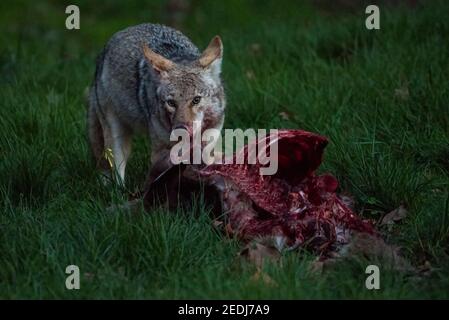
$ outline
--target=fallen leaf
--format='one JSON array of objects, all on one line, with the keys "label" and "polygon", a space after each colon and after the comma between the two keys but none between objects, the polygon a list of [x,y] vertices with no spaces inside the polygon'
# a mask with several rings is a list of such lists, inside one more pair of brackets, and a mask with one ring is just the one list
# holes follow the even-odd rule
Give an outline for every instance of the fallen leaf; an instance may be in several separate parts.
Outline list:
[{"label": "fallen leaf", "polygon": [[230,223],[227,223],[225,226],[225,232],[227,236],[231,238],[234,234],[234,231]]},{"label": "fallen leaf", "polygon": [[95,274],[90,272],[85,272],[84,275],[87,280],[89,280],[89,281],[94,279],[95,278]]},{"label": "fallen leaf", "polygon": [[379,237],[359,232],[354,234],[349,244],[342,251],[342,258],[348,258],[358,256],[363,256],[372,259],[378,259],[388,264],[396,270],[405,271],[412,271],[413,269],[409,262],[399,254],[399,247],[387,244],[384,240]]},{"label": "fallen leaf", "polygon": [[254,71],[250,70],[248,70],[245,72],[245,76],[250,80],[256,79],[255,78],[255,76]]},{"label": "fallen leaf", "polygon": [[430,262],[426,260],[423,265],[421,265],[417,267],[417,271],[420,275],[424,276],[428,276],[432,273],[433,269],[433,268]]},{"label": "fallen leaf", "polygon": [[262,281],[265,284],[271,286],[277,286],[277,283],[267,274],[259,269],[258,269],[254,275],[252,276],[251,277],[251,281],[256,282]]},{"label": "fallen leaf", "polygon": [[383,217],[380,222],[380,226],[389,225],[391,225],[400,221],[406,217],[408,213],[404,206],[401,205],[400,207],[390,212]]},{"label": "fallen leaf", "polygon": [[250,52],[253,54],[258,54],[260,53],[262,48],[260,44],[258,43],[252,43],[249,47]]},{"label": "fallen leaf", "polygon": [[273,248],[277,249],[278,252],[282,252],[283,249],[287,247],[287,244],[286,246],[288,240],[286,236],[282,234],[282,229],[280,228],[274,228],[273,231],[274,235],[270,236],[257,237],[254,241],[255,242],[269,248]]},{"label": "fallen leaf", "polygon": [[142,199],[133,199],[135,200],[128,201],[122,204],[113,205],[109,206],[106,210],[107,213],[113,214],[119,212],[127,212],[131,214],[136,214],[140,213],[143,207]]},{"label": "fallen leaf", "polygon": [[214,221],[213,219],[212,225],[213,223],[213,227],[217,228],[215,229],[219,229],[223,228],[223,221],[222,221],[215,219]]},{"label": "fallen leaf", "polygon": [[284,111],[283,111],[279,113],[279,115],[282,119],[287,121],[290,120],[290,116],[289,113],[288,113]]},{"label": "fallen leaf", "polygon": [[320,274],[323,273],[324,267],[324,261],[322,261],[318,259],[314,260],[309,266],[309,272],[316,274]]},{"label": "fallen leaf", "polygon": [[337,253],[332,257],[328,257],[330,258],[323,259],[320,257],[318,257],[310,264],[308,269],[310,273],[315,274],[321,274],[327,269],[336,263],[340,257]]},{"label": "fallen leaf", "polygon": [[407,100],[409,97],[409,92],[408,87],[404,86],[405,87],[401,87],[394,90],[394,96],[402,100]]},{"label": "fallen leaf", "polygon": [[280,257],[279,251],[274,248],[266,246],[257,242],[253,242],[249,244],[240,252],[240,256],[244,257],[247,261],[254,264],[260,269],[266,261],[277,261]]}]

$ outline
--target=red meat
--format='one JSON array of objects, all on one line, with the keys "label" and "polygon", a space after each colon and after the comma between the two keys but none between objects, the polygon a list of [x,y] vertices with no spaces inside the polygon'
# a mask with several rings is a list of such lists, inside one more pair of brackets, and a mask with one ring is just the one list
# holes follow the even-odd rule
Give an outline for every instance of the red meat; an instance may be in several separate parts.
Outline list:
[{"label": "red meat", "polygon": [[[156,194],[168,195],[167,190],[182,192],[188,195],[196,188],[192,187],[194,182],[205,185],[215,190],[221,202],[219,215],[224,217],[227,231],[244,241],[267,236],[281,237],[289,248],[303,247],[323,255],[348,242],[352,231],[375,235],[376,233],[371,223],[360,218],[343,202],[336,192],[339,183],[331,174],[318,175],[314,173],[321,163],[324,149],[328,142],[326,138],[313,133],[300,130],[279,130],[277,136],[268,136],[261,138],[278,145],[278,172],[271,176],[262,176],[259,171],[261,164],[220,164],[216,164],[205,167],[194,166],[172,167],[167,170],[165,164],[162,178],[150,182],[145,198],[146,207],[155,204],[152,200]],[[174,195],[172,200],[168,199],[172,207],[178,205],[179,195]],[[249,144],[241,152],[248,154]],[[152,173],[152,177],[161,177],[161,173]],[[252,143],[260,143],[260,139]],[[184,188],[177,184],[184,184]]]}]

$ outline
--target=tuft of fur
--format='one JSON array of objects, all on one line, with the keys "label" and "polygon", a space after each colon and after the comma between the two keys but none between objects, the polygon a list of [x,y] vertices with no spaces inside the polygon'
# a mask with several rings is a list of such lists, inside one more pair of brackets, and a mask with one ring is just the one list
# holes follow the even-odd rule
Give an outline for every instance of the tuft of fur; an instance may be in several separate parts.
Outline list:
[{"label": "tuft of fur", "polygon": [[[172,144],[169,140],[171,131],[179,126],[191,128],[194,121],[201,121],[203,130],[214,128],[221,130],[224,121],[225,101],[224,89],[220,75],[223,52],[223,44],[218,36],[213,39],[203,53],[182,33],[169,27],[156,24],[141,24],[123,30],[112,36],[97,59],[95,77],[89,91],[88,100],[88,115],[89,137],[93,152],[101,169],[107,171],[107,162],[104,158],[104,151],[110,149],[114,159],[114,168],[123,183],[126,163],[131,151],[131,135],[137,131],[142,131],[150,137],[152,153],[151,162],[157,161],[159,155],[167,151]],[[199,103],[193,102],[196,97],[200,97]]]}]

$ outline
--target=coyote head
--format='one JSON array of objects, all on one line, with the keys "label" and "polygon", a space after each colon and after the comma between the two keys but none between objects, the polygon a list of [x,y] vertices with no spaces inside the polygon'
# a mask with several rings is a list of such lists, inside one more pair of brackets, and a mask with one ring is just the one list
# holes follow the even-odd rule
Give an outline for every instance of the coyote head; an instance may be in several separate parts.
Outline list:
[{"label": "coyote head", "polygon": [[223,52],[223,46],[220,37],[215,36],[204,51],[196,60],[178,63],[168,59],[152,51],[148,46],[144,46],[144,55],[152,67],[154,78],[159,80],[156,86],[156,99],[160,105],[158,109],[162,114],[162,121],[167,128],[172,130],[182,128],[188,130],[191,134],[194,120],[200,122],[203,130],[210,128],[221,129],[224,117],[225,101],[224,92],[220,77]]}]

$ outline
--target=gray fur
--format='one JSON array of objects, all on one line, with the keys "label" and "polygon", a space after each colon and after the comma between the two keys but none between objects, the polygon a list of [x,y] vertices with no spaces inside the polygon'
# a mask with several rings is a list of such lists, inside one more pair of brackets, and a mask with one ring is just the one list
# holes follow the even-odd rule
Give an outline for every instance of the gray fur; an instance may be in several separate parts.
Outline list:
[{"label": "gray fur", "polygon": [[[152,163],[158,158],[158,154],[169,149],[171,145],[169,138],[170,132],[176,125],[187,124],[196,117],[203,122],[203,130],[210,128],[221,129],[224,120],[225,98],[223,86],[220,78],[221,58],[204,68],[199,62],[201,54],[197,47],[185,36],[180,32],[165,26],[154,24],[141,24],[123,30],[113,35],[98,57],[95,78],[90,90],[88,119],[89,123],[89,136],[94,154],[101,168],[105,170],[107,165],[104,159],[104,148],[111,148],[114,154],[115,166],[123,180],[124,170],[130,151],[130,135],[136,130],[145,132],[151,137],[152,153]],[[153,51],[175,63],[175,68],[165,73],[159,73],[144,55],[143,50],[145,44]],[[174,110],[167,106],[166,100],[175,100],[179,106]],[[196,106],[189,104],[195,96],[201,96],[201,103]]]}]

